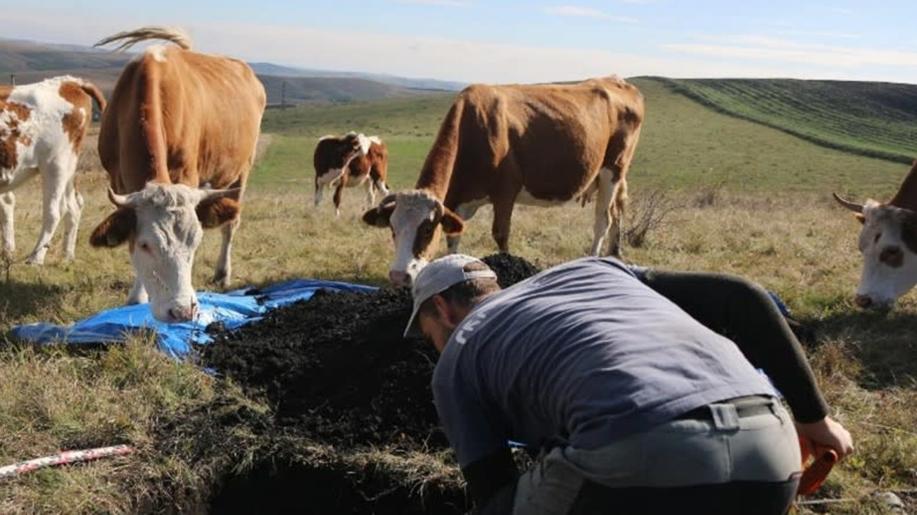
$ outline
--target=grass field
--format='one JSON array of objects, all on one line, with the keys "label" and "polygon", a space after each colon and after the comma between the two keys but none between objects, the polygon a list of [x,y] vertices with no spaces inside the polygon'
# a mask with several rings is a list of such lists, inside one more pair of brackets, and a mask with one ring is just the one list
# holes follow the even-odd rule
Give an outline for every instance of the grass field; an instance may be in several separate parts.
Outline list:
[{"label": "grass field", "polygon": [[906,84],[833,81],[810,81],[783,79],[690,79],[668,81],[674,88],[701,103],[722,112],[768,125],[823,145],[869,156],[884,158],[908,163],[917,156],[917,86]]},{"label": "grass field", "polygon": [[[817,329],[818,339],[807,350],[832,407],[832,415],[852,430],[859,453],[837,468],[820,495],[850,501],[830,505],[831,513],[888,513],[870,494],[879,491],[898,491],[916,511],[917,461],[917,297],[911,292],[893,314],[863,314],[850,303],[860,269],[855,240],[859,225],[830,199],[831,190],[886,200],[894,191],[908,167],[819,146],[783,132],[713,111],[672,90],[664,81],[638,79],[647,99],[647,120],[630,179],[634,213],[653,190],[661,192],[672,212],[641,248],[626,248],[628,258],[639,264],[677,269],[718,271],[746,275],[782,295],[798,317]],[[65,448],[130,442],[141,450],[135,456],[67,469],[48,470],[0,484],[0,513],[74,513],[196,510],[206,502],[207,489],[225,470],[244,467],[250,457],[243,451],[197,467],[193,441],[181,441],[169,428],[189,410],[212,410],[217,417],[227,396],[256,410],[268,409],[223,382],[184,364],[172,363],[152,349],[149,338],[138,338],[123,347],[74,355],[58,349],[38,350],[11,344],[0,350],[0,465]],[[363,206],[363,192],[346,191],[342,217],[335,219],[330,204],[312,208],[312,147],[319,136],[354,129],[386,138],[391,150],[390,182],[396,189],[411,186],[451,96],[439,96],[270,111],[263,122],[271,143],[253,174],[234,254],[235,285],[260,284],[292,277],[317,277],[383,284],[392,252],[389,232],[366,228],[357,220]],[[86,199],[76,262],[61,265],[58,238],[43,269],[20,264],[38,236],[40,204],[38,183],[19,189],[17,212],[18,259],[6,277],[0,273],[0,332],[18,323],[46,320],[65,323],[124,301],[133,277],[125,250],[103,251],[88,248],[87,234],[111,209],[104,192],[106,180],[98,170],[80,173],[79,186]],[[591,241],[592,207],[570,206],[550,209],[521,208],[516,211],[510,243],[513,252],[544,266],[584,255]],[[489,235],[490,212],[484,208],[469,224],[462,251],[483,256],[495,250]],[[194,269],[195,286],[205,287],[217,255],[218,235],[207,235]],[[233,441],[246,441],[246,435],[232,435]]]}]

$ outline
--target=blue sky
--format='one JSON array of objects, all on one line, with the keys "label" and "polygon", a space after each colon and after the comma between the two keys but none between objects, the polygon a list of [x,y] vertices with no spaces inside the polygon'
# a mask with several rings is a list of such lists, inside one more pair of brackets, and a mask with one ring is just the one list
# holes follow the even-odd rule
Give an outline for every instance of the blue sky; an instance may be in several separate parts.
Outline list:
[{"label": "blue sky", "polygon": [[679,77],[783,77],[876,80],[917,83],[917,32],[909,29],[917,14],[917,2],[903,1],[851,2],[737,1],[633,0],[583,1],[377,0],[338,2],[306,2],[215,0],[159,0],[155,2],[35,0],[29,2],[0,0],[4,15],[3,37],[81,44],[89,44],[111,33],[145,24],[177,25],[188,29],[198,49],[259,61],[313,68],[389,73],[398,75],[481,82],[529,82],[574,79],[616,73],[623,76],[652,74]]}]

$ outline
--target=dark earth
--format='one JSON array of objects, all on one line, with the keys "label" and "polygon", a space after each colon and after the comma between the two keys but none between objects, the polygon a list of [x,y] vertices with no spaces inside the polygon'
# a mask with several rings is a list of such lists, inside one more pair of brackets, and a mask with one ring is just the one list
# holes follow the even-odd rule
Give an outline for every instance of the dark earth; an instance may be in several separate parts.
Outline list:
[{"label": "dark earth", "polygon": [[[449,445],[440,430],[429,384],[438,354],[427,342],[401,337],[412,307],[409,290],[381,289],[371,293],[342,293],[318,292],[312,299],[273,311],[262,320],[230,333],[212,327],[216,342],[202,349],[202,363],[242,386],[249,393],[265,397],[274,410],[268,433],[348,450],[386,446],[387,452],[431,454],[444,451]],[[387,477],[385,467],[364,463],[359,467],[338,462],[298,459],[279,448],[274,455],[263,456],[252,466],[226,478],[210,500],[213,513],[464,513],[468,507],[462,488],[416,488],[396,477]],[[507,287],[538,272],[538,268],[523,259],[505,254],[495,254],[482,259],[497,273],[500,286]]]}]

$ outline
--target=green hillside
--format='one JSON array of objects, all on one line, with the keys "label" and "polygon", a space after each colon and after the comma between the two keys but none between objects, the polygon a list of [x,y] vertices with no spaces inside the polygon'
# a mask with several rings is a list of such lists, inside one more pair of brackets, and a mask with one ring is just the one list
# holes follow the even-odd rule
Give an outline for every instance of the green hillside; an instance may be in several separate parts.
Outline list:
[{"label": "green hillside", "polygon": [[[711,110],[678,93],[670,81],[640,78],[633,81],[646,96],[647,116],[630,179],[633,188],[701,188],[718,185],[737,191],[809,191],[827,194],[832,190],[886,197],[892,194],[906,171],[900,164],[827,148],[773,129]],[[252,177],[254,183],[286,183],[312,178],[312,154],[317,137],[354,130],[382,136],[390,146],[390,182],[396,187],[407,187],[413,184],[443,116],[454,97],[453,93],[427,96],[335,105],[307,105],[285,110],[270,110],[264,117],[263,132],[276,134],[268,153]]]},{"label": "green hillside", "polygon": [[274,105],[280,104],[284,98],[287,104],[295,104],[316,102],[320,103],[327,102],[338,103],[409,96],[414,95],[413,91],[406,88],[358,78],[312,77],[283,77],[258,74],[258,76],[265,88],[269,104]]},{"label": "green hillside", "polygon": [[823,145],[874,157],[909,163],[917,154],[917,85],[871,82],[772,79],[703,79],[677,80],[663,79],[677,91],[702,104],[722,112],[764,124]]},{"label": "green hillside", "polygon": [[[62,75],[72,75],[88,79],[98,85],[106,94],[110,94],[125,64],[133,57],[134,53],[121,53],[76,46],[47,44],[25,41],[7,40],[0,38],[0,84],[6,84],[13,74],[18,85],[38,82],[46,78]],[[351,77],[305,76],[280,76],[269,73],[272,69],[279,74],[288,68],[259,62],[258,71],[258,76],[264,85],[270,105],[279,105],[283,100],[288,104],[317,103],[337,103],[410,96],[417,95],[417,90],[393,82],[395,77],[388,83],[355,76]]]}]

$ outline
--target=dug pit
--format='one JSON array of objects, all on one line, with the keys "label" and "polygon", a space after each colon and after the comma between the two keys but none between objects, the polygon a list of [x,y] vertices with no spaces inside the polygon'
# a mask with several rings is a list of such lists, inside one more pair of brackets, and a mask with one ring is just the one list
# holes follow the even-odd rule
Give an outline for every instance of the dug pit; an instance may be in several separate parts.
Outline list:
[{"label": "dug pit", "polygon": [[[238,454],[210,496],[210,510],[215,513],[295,513],[460,514],[470,509],[445,436],[440,431],[429,382],[438,355],[429,344],[401,337],[411,311],[411,298],[408,290],[381,289],[371,293],[318,293],[311,300],[270,312],[262,321],[229,333],[214,329],[215,342],[201,351],[204,364],[237,383],[249,394],[266,399],[271,411],[258,417],[223,416],[231,427],[218,438],[251,442],[250,449],[233,451]],[[507,287],[536,273],[538,268],[522,259],[499,253],[483,259],[497,273],[501,286]]]}]

